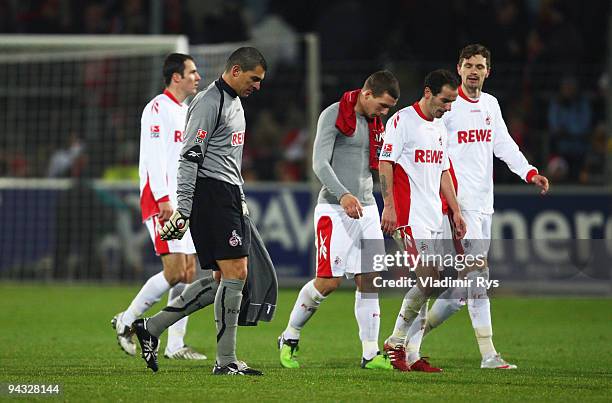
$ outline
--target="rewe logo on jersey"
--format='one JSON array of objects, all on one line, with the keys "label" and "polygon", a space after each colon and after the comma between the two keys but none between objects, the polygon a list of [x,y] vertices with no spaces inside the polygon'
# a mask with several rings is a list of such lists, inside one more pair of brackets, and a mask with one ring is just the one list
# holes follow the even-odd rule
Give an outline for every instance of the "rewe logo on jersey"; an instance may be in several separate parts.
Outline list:
[{"label": "rewe logo on jersey", "polygon": [[426,150],[416,149],[415,152],[415,163],[433,163],[438,164],[442,163],[443,159],[443,150]]},{"label": "rewe logo on jersey", "polygon": [[472,130],[462,131],[458,131],[457,136],[458,134],[458,144],[464,143],[485,142],[491,142],[491,129],[474,129]]},{"label": "rewe logo on jersey", "polygon": [[235,132],[231,134],[231,145],[234,146],[240,146],[244,144],[244,138],[245,134],[244,130],[239,132]]}]

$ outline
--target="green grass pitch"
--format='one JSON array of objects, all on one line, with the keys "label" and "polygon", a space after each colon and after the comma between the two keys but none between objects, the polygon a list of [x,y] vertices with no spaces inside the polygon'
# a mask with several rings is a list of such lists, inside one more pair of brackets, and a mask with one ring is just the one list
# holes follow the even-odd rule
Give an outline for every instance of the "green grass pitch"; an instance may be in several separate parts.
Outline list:
[{"label": "green grass pitch", "polygon": [[[492,300],[495,345],[504,357],[520,367],[515,371],[479,370],[479,355],[467,313],[465,309],[424,340],[422,353],[431,357],[431,362],[444,368],[441,374],[409,373],[363,370],[358,367],[361,349],[353,312],[353,292],[339,291],[327,300],[302,333],[300,370],[281,369],[277,360],[276,338],[286,324],[297,290],[281,290],[276,320],[251,328],[239,328],[238,357],[266,373],[264,377],[212,377],[211,372],[216,342],[212,309],[208,308],[195,314],[190,320],[186,341],[209,355],[209,360],[202,362],[170,361],[160,357],[160,371],[155,374],[146,369],[142,359],[127,356],[120,351],[109,323],[113,315],[126,306],[137,291],[136,287],[36,285],[0,283],[0,382],[5,390],[0,393],[0,400],[16,400],[6,394],[6,383],[60,384],[63,392],[57,399],[70,401],[352,401],[606,401],[612,399],[612,299],[496,298]],[[401,298],[384,296],[381,300],[381,342],[391,331]],[[28,396],[28,400],[56,398]],[[163,336],[160,353],[166,344]]]}]

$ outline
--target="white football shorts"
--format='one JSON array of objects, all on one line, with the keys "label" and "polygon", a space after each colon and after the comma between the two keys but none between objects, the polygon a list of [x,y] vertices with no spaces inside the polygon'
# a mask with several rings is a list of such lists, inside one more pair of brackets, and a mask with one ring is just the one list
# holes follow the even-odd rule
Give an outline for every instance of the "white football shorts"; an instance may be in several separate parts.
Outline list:
[{"label": "white football shorts", "polygon": [[366,255],[385,254],[384,240],[377,205],[363,206],[363,216],[359,219],[353,219],[346,214],[340,205],[320,203],[316,207],[314,213],[314,222],[316,241],[317,263],[316,276],[326,278],[346,276],[351,279],[354,275],[376,271],[371,264],[362,264],[362,252]]},{"label": "white football shorts", "polygon": [[[486,256],[489,250],[491,241],[491,234],[492,214],[483,213],[476,211],[461,211],[466,223],[466,234],[462,240],[455,240],[454,245],[455,252],[459,254],[471,255],[475,256],[480,255]],[[450,221],[446,215],[443,221],[444,239],[454,239],[454,235],[451,226]]]}]

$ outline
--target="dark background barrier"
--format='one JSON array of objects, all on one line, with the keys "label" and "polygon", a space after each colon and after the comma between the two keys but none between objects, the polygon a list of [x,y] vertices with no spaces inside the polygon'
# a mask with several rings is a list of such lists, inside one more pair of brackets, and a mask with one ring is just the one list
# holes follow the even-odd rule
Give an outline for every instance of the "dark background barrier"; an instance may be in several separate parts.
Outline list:
[{"label": "dark background barrier", "polygon": [[[160,268],[159,261],[155,258],[149,236],[140,220],[138,190],[132,185],[110,185],[99,182],[46,181],[5,182],[0,189],[0,207],[5,213],[4,225],[0,227],[0,277],[7,279],[71,279],[120,281],[143,280]],[[497,273],[509,281],[548,280],[570,279],[580,266],[581,261],[588,262],[598,250],[612,250],[612,192],[601,189],[563,189],[542,198],[533,187],[499,188],[496,193],[492,235],[494,239],[489,257]],[[258,184],[245,187],[251,215],[258,227],[276,266],[281,282],[289,283],[303,280],[313,275],[314,231],[312,220],[313,203],[309,186],[297,184]],[[599,279],[608,279],[612,265],[608,259],[598,266]],[[601,241],[579,241],[593,238]]]}]

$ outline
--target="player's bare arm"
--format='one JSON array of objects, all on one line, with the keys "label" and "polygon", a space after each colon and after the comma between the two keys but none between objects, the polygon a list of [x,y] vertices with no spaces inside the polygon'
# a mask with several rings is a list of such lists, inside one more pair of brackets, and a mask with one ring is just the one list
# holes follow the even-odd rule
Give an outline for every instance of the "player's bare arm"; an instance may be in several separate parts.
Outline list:
[{"label": "player's bare arm", "polygon": [[452,218],[455,229],[455,235],[457,239],[462,239],[466,233],[466,224],[461,212],[456,196],[456,192],[452,180],[451,176],[448,170],[444,170],[441,176],[440,187],[440,191],[446,199],[448,203],[449,209],[452,213]]},{"label": "player's bare arm", "polygon": [[391,235],[395,230],[397,226],[397,215],[395,210],[393,194],[393,164],[387,161],[380,161],[379,166],[379,173],[381,188],[381,193],[383,198],[384,204],[381,221],[381,227],[384,233]]}]

